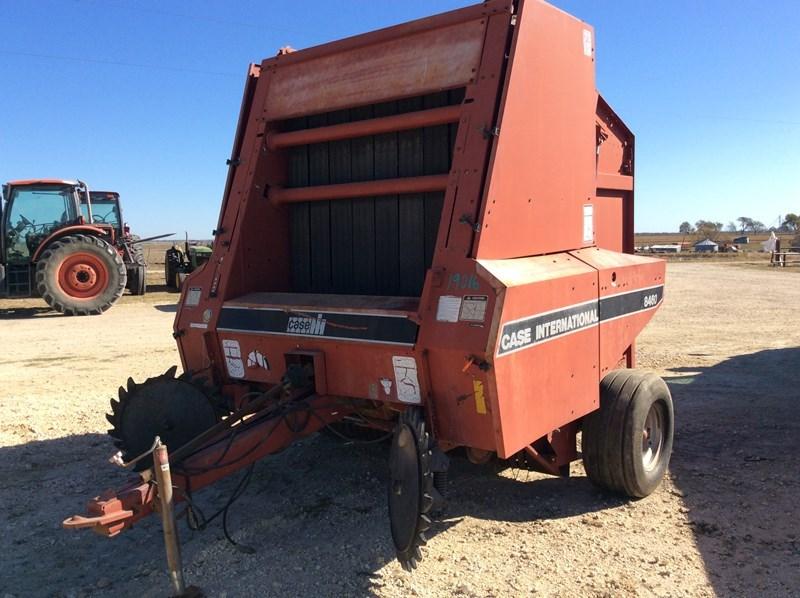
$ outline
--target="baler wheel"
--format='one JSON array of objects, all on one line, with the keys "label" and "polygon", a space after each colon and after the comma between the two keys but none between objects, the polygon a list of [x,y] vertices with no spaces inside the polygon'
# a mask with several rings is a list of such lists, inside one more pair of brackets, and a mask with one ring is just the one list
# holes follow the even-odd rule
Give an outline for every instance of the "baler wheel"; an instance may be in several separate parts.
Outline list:
[{"label": "baler wheel", "polygon": [[[217,390],[208,385],[204,378],[193,377],[188,371],[175,378],[176,367],[174,366],[163,375],[148,379],[139,385],[129,378],[126,387],[119,387],[119,400],[111,400],[111,413],[105,416],[113,427],[107,431],[115,440],[114,444],[121,450],[123,461],[129,461],[149,449],[156,435],[174,451],[219,421],[222,401]],[[134,469],[139,472],[152,466],[152,458],[148,457],[136,463]]]},{"label": "baler wheel", "polygon": [[672,449],[674,426],[673,404],[668,387],[662,379],[654,374],[635,370],[617,370],[609,373],[601,382],[600,408],[584,419],[582,445],[584,467],[588,478],[599,487],[635,498],[646,497],[658,487],[667,469]]},{"label": "baler wheel", "polygon": [[409,571],[415,568],[422,558],[421,546],[425,545],[427,541],[424,533],[432,526],[429,514],[434,506],[434,477],[431,468],[432,456],[432,440],[426,429],[424,414],[420,408],[412,407],[405,410],[399,417],[395,429],[390,452],[390,476],[388,498],[391,533],[396,550],[397,559],[405,570]]}]

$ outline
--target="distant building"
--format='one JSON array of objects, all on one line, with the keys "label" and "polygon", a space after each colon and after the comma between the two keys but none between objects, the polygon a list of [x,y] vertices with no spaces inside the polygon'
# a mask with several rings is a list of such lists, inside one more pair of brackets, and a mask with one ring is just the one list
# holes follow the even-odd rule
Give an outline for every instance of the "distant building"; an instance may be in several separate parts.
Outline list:
[{"label": "distant building", "polygon": [[719,245],[713,241],[709,239],[704,240],[699,242],[694,245],[694,251],[699,252],[719,252]]},{"label": "distant building", "polygon": [[663,244],[661,245],[652,245],[650,248],[651,251],[655,253],[677,253],[681,251],[681,244]]},{"label": "distant building", "polygon": [[737,244],[749,244],[750,240],[748,236],[740,236],[740,237],[733,238],[732,243]]}]

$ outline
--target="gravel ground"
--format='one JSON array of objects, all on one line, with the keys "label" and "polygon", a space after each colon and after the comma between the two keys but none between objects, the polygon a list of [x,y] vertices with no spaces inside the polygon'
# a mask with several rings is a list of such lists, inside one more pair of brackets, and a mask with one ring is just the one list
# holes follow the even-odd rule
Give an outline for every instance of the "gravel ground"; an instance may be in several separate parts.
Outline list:
[{"label": "gravel ground", "polygon": [[[450,503],[445,519],[437,524],[420,568],[409,575],[393,559],[386,512],[386,446],[346,446],[325,436],[308,439],[257,465],[247,492],[232,508],[229,526],[235,539],[255,552],[238,551],[225,541],[218,519],[204,532],[181,531],[187,580],[213,596],[598,596],[791,596],[800,588],[800,530],[798,505],[800,430],[797,417],[800,334],[795,306],[800,302],[800,279],[795,272],[737,265],[669,263],[667,301],[638,342],[640,364],[667,377],[675,400],[678,425],[670,474],[660,490],[644,500],[629,502],[599,492],[585,479],[581,463],[574,463],[570,480],[494,466],[475,467],[456,457],[452,464]],[[168,589],[160,527],[155,517],[114,539],[60,529],[60,520],[82,510],[86,499],[126,478],[105,461],[114,450],[105,433],[108,400],[129,375],[138,380],[158,374],[179,360],[170,334],[176,295],[157,292],[143,298],[126,297],[103,317],[67,318],[49,313],[39,301],[0,302],[0,522],[0,596],[166,596]],[[197,494],[208,514],[228,498],[237,480],[233,478]]]}]

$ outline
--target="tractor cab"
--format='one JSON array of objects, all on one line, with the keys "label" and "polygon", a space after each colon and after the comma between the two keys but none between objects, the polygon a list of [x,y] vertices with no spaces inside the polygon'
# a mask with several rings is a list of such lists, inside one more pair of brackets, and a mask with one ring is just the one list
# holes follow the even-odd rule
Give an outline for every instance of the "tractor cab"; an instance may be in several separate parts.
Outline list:
[{"label": "tractor cab", "polygon": [[83,217],[79,208],[81,192],[85,187],[81,183],[61,180],[34,180],[30,181],[13,181],[3,186],[4,205],[2,211],[0,262],[11,264],[30,264],[41,243],[57,230],[66,226],[81,224]]},{"label": "tractor cab", "polygon": [[81,212],[86,222],[90,222],[97,226],[103,227],[105,226],[113,228],[115,232],[115,238],[122,238],[125,234],[121,211],[120,200],[119,194],[115,192],[101,191],[90,191],[90,204],[86,202],[85,197],[82,197],[81,206]]}]

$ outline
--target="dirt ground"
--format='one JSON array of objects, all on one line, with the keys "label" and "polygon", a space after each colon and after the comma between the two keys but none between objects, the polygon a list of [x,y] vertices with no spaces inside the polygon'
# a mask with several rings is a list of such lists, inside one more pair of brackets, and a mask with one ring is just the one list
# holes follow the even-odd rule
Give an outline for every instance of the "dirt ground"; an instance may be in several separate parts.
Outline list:
[{"label": "dirt ground", "polygon": [[[409,575],[393,559],[386,514],[387,448],[382,445],[347,446],[326,437],[312,437],[257,465],[247,493],[232,507],[229,525],[235,539],[255,551],[248,555],[226,543],[218,519],[203,533],[181,529],[187,580],[213,596],[462,596],[791,596],[800,592],[800,421],[796,412],[800,401],[800,279],[795,272],[737,265],[669,263],[666,303],[638,342],[640,365],[667,377],[676,404],[677,430],[669,477],[654,495],[634,503],[604,494],[588,483],[578,462],[567,480],[493,466],[477,467],[455,458],[451,470],[450,506],[445,519],[437,524],[420,568]],[[176,295],[157,290],[143,298],[128,297],[101,317],[69,318],[50,313],[40,301],[0,302],[0,597],[45,596],[166,596],[169,590],[159,523],[154,517],[114,539],[60,529],[62,518],[82,510],[86,499],[127,477],[105,461],[115,451],[105,432],[108,401],[129,375],[138,380],[159,374],[179,360],[170,334]],[[207,514],[226,501],[236,482],[234,478],[196,495]]]}]

